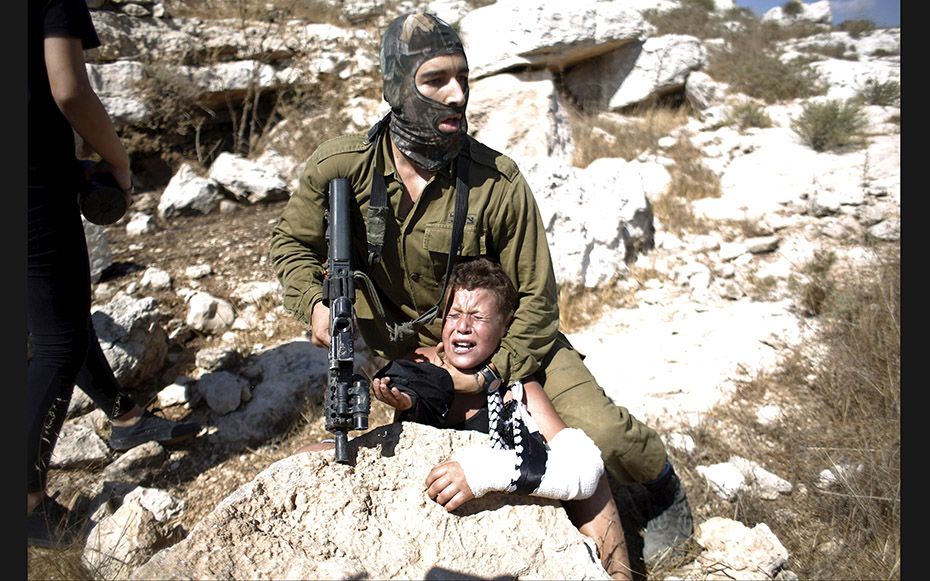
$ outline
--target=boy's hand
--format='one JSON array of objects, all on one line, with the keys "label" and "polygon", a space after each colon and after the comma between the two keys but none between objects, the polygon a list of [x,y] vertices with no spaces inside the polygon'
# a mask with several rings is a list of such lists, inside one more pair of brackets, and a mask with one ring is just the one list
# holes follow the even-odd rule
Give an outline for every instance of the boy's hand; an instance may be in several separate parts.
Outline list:
[{"label": "boy's hand", "polygon": [[447,512],[453,511],[465,503],[475,498],[473,493],[467,482],[464,471],[458,461],[448,461],[439,464],[432,469],[426,480],[427,493],[431,499],[443,506]]},{"label": "boy's hand", "polygon": [[394,408],[399,411],[404,411],[413,407],[413,401],[410,395],[399,390],[398,388],[390,386],[390,379],[386,377],[382,378],[374,378],[371,382],[372,392],[376,399]]}]

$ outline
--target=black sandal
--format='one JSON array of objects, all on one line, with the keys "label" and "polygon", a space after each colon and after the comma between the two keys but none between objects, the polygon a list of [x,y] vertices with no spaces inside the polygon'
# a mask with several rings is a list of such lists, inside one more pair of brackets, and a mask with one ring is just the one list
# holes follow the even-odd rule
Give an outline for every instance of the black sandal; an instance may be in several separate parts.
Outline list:
[{"label": "black sandal", "polygon": [[176,422],[155,415],[146,410],[136,424],[125,427],[112,426],[109,441],[110,447],[119,451],[125,451],[147,442],[154,441],[163,444],[172,444],[184,441],[196,435],[201,429],[200,424],[195,422]]}]

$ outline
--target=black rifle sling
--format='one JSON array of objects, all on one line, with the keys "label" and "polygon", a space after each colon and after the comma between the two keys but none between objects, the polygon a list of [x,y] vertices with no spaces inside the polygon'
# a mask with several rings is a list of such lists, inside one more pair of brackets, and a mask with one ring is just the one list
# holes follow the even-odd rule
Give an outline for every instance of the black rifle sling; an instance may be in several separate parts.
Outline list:
[{"label": "black rifle sling", "polygon": [[[386,184],[381,169],[383,165],[376,162],[376,171],[372,182],[366,224],[366,234],[368,253],[368,266],[374,266],[380,262],[388,216],[391,210],[388,201]],[[390,111],[383,118],[373,125],[366,137],[367,142],[372,143],[382,128],[389,122]]]},{"label": "black rifle sling", "polygon": [[372,184],[366,224],[366,233],[368,253],[368,266],[373,266],[379,263],[383,246],[387,220],[391,209],[388,204],[387,191],[384,176],[376,169]]},{"label": "black rifle sling", "polygon": [[467,210],[468,188],[466,184],[469,161],[468,157],[460,154],[456,160],[457,169],[456,174],[455,205],[453,216],[453,227],[451,241],[446,270],[443,281],[443,288],[436,304],[413,321],[395,326],[396,337],[391,338],[395,340],[403,340],[416,333],[419,328],[432,322],[444,309],[443,304],[453,268],[462,245],[462,239]]},{"label": "black rifle sling", "polygon": [[[453,227],[450,248],[443,283],[443,288],[436,305],[410,322],[388,325],[387,329],[392,342],[398,343],[406,340],[416,334],[419,328],[432,322],[442,310],[448,283],[457,256],[461,249],[463,232],[468,206],[468,191],[467,180],[469,157],[460,154],[456,160],[456,175],[455,206],[453,216]],[[376,169],[372,184],[366,228],[369,256],[369,265],[375,265],[379,261],[383,245],[386,217],[390,210],[387,200],[387,190],[383,174]],[[369,293],[374,299],[376,309],[384,321],[384,314],[375,290],[369,281],[364,281],[369,287]]]}]

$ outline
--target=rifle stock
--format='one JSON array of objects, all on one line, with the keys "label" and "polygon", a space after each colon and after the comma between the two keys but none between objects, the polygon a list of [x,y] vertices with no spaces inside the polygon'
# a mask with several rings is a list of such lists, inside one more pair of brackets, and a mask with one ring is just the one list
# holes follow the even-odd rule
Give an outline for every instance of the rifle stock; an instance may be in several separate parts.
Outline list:
[{"label": "rifle stock", "polygon": [[323,302],[330,310],[330,340],[328,382],[324,397],[324,407],[326,415],[326,429],[335,436],[335,458],[338,463],[349,463],[348,431],[367,429],[370,410],[369,382],[362,375],[354,373],[354,312],[355,290],[351,260],[350,202],[351,192],[348,181],[344,177],[330,180],[328,193],[329,201],[327,235],[329,248],[328,257],[328,270],[323,287]]}]

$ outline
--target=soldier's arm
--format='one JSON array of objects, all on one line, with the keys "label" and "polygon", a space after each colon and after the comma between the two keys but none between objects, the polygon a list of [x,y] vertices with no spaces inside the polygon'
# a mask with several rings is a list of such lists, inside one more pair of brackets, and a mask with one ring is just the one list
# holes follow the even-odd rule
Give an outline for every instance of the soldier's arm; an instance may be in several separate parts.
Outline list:
[{"label": "soldier's arm", "polygon": [[531,375],[537,370],[540,360],[553,348],[559,327],[558,292],[545,230],[537,204],[529,187],[521,174],[514,181],[505,201],[498,206],[497,230],[493,234],[499,261],[512,280],[520,297],[513,321],[497,352],[492,358],[492,363],[505,382]]},{"label": "soldier's arm", "polygon": [[324,273],[327,251],[324,220],[326,205],[325,189],[318,187],[312,157],[301,176],[299,190],[292,195],[271,235],[270,254],[272,267],[283,288],[283,306],[300,321],[309,326],[313,309],[322,299]]}]

